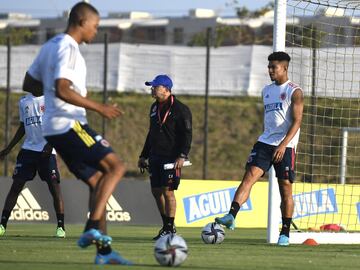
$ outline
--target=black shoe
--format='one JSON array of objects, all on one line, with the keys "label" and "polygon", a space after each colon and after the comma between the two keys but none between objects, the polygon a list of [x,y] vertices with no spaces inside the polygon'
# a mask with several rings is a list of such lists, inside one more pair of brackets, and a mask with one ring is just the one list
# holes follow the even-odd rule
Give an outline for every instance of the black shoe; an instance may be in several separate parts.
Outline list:
[{"label": "black shoe", "polygon": [[156,235],[153,239],[153,240],[157,240],[162,237],[166,235],[172,233],[169,231],[164,230],[164,228],[161,228],[159,231],[158,235]]},{"label": "black shoe", "polygon": [[171,230],[166,230],[163,228],[161,228],[157,236],[154,237],[153,240],[157,240],[162,237],[169,234],[176,234],[176,229],[174,228]]}]

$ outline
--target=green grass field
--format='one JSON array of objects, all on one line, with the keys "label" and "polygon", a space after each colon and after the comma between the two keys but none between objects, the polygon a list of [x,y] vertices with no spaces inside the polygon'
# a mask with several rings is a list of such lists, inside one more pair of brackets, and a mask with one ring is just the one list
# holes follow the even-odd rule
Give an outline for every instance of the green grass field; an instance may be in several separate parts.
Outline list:
[{"label": "green grass field", "polygon": [[[0,239],[0,269],[27,269],[112,269],[116,267],[123,269],[165,269],[158,265],[153,255],[153,243],[151,239],[159,228],[151,226],[109,226],[109,232],[113,238],[113,248],[121,252],[124,257],[133,261],[137,265],[129,267],[123,266],[97,266],[93,265],[95,250],[94,246],[82,250],[75,245],[82,228],[80,225],[67,225],[67,239],[57,239],[51,236],[54,232],[54,225],[34,224],[21,225],[10,223],[5,236]],[[266,231],[262,229],[239,229],[232,232],[228,231],[224,242],[219,245],[206,245],[202,243],[199,228],[178,228],[178,232],[183,236],[189,246],[189,254],[187,259],[180,267],[184,269],[312,269],[320,270],[324,269],[359,269],[360,261],[360,245],[321,245],[313,247],[301,245],[294,245],[287,247],[266,244]]]}]

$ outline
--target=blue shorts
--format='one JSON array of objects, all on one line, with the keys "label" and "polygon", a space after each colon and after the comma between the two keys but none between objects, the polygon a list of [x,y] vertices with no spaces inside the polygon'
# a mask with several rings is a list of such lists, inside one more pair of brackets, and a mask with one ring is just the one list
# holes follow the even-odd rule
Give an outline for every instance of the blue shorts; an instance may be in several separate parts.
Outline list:
[{"label": "blue shorts", "polygon": [[87,125],[82,125],[76,121],[74,127],[64,134],[48,136],[44,137],[56,150],[62,158],[71,172],[79,179],[86,181],[98,171],[101,171],[100,162],[104,157],[113,151],[108,142],[94,131]]},{"label": "blue shorts", "polygon": [[169,187],[170,190],[177,190],[180,183],[181,170],[170,169],[171,170],[164,170],[164,164],[169,163],[174,163],[175,160],[176,159],[162,156],[152,155],[149,159],[149,167],[150,179],[151,187],[154,188]]},{"label": "blue shorts", "polygon": [[276,146],[271,145],[260,142],[258,142],[254,145],[250,154],[246,165],[247,167],[254,166],[261,168],[264,172],[264,173],[268,171],[273,164],[276,173],[276,177],[280,180],[289,180],[292,184],[295,179],[295,152],[294,148],[286,148],[282,161],[278,163],[273,163],[272,158],[273,160],[273,154],[275,150]]},{"label": "blue shorts", "polygon": [[34,151],[25,149],[21,149],[17,157],[16,165],[13,173],[13,177],[14,181],[20,180],[24,181],[29,181],[33,180],[37,171],[41,180],[48,182],[53,181],[60,182],[60,176],[57,165],[56,155],[52,154],[48,156],[43,156],[43,152]]}]

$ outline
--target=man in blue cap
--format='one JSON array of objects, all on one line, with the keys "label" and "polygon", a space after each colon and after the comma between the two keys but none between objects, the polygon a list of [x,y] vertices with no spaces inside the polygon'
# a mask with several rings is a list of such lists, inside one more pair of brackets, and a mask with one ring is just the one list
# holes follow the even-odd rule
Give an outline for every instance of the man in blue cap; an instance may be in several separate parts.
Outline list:
[{"label": "man in blue cap", "polygon": [[[151,190],[162,218],[163,226],[157,235],[152,239],[155,240],[169,233],[176,233],[174,225],[174,221],[176,210],[176,201],[174,191],[179,187],[181,169],[188,156],[190,150],[192,138],[192,117],[190,109],[176,98],[171,92],[173,84],[169,76],[165,75],[158,75],[151,81],[144,82],[146,86],[151,86],[151,91],[152,97],[156,100],[152,105],[150,109],[150,128],[142,151],[139,158],[138,167],[143,170],[148,167],[150,175]],[[174,163],[174,168],[169,170],[164,170],[164,164]]]}]

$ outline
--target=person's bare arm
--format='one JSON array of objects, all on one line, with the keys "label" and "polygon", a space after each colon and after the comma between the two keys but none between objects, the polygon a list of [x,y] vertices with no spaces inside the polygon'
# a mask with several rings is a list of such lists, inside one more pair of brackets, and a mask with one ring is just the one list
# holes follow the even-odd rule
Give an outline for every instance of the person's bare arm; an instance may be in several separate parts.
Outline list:
[{"label": "person's bare arm", "polygon": [[109,119],[115,118],[121,115],[122,111],[115,105],[111,105],[99,103],[82,96],[76,92],[72,88],[72,82],[66,79],[57,79],[55,84],[56,86],[56,97],[61,99],[68,103],[91,110],[98,112],[101,115]]},{"label": "person's bare arm", "polygon": [[296,134],[301,125],[303,113],[304,102],[304,98],[303,93],[301,89],[298,89],[293,92],[291,99],[292,101],[291,105],[292,123],[284,139],[280,144],[275,150],[273,156],[273,160],[276,164],[277,163],[281,161],[284,155],[286,148],[286,147]]},{"label": "person's bare arm", "polygon": [[25,130],[24,123],[22,122],[20,122],[20,124],[14,136],[10,142],[8,146],[4,147],[6,148],[0,151],[0,159],[4,159],[6,155],[8,155],[15,145],[22,139],[25,134]]}]

